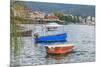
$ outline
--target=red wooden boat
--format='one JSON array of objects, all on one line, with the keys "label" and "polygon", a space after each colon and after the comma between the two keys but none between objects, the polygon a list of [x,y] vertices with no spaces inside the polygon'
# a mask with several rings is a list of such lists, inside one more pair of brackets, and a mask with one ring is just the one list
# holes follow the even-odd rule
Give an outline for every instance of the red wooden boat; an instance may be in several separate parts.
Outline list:
[{"label": "red wooden boat", "polygon": [[48,54],[65,54],[71,52],[74,46],[72,44],[69,44],[65,45],[45,45],[46,50]]}]

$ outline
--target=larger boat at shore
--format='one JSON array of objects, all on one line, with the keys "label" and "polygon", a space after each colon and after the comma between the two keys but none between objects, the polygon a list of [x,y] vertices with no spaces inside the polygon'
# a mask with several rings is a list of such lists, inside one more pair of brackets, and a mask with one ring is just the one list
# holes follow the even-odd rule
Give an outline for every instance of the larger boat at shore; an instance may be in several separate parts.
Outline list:
[{"label": "larger boat at shore", "polygon": [[[42,35],[40,33],[37,33],[35,34],[35,40],[36,42],[61,42],[61,41],[67,41],[66,37],[67,38],[67,33],[64,32],[64,30],[62,30],[62,29],[65,29],[63,28],[64,26],[63,25],[60,25],[56,23],[50,23],[45,25],[43,29],[46,29],[41,32],[44,32],[46,34],[42,36],[39,36],[38,34]],[[62,32],[59,32],[58,30],[59,30],[59,27],[61,28],[62,27],[62,29],[61,29]],[[54,33],[51,36],[50,33]],[[56,35],[55,33],[57,33]],[[58,31],[58,34],[57,31]]]},{"label": "larger boat at shore", "polygon": [[66,33],[62,33],[64,34],[53,35],[47,36],[42,36],[38,38],[36,38],[34,39],[38,42],[57,42],[61,41],[59,42],[63,41],[67,41],[66,38],[67,37]]}]

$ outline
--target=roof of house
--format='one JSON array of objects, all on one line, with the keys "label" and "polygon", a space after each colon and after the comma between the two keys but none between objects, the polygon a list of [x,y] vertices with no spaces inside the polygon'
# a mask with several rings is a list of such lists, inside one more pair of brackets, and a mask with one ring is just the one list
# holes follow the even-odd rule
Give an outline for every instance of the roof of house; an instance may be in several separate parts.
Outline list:
[{"label": "roof of house", "polygon": [[52,16],[48,16],[45,18],[52,19],[58,19],[58,17],[54,16],[50,15]]}]

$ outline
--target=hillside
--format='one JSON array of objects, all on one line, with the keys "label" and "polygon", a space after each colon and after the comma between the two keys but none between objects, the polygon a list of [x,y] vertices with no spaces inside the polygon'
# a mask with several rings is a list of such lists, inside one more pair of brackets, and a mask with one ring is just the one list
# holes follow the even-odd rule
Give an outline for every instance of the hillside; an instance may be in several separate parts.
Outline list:
[{"label": "hillside", "polygon": [[57,11],[65,13],[70,14],[81,16],[95,16],[95,6],[93,5],[80,5],[76,4],[78,5],[74,4],[64,4],[56,3],[52,3],[38,2],[32,2],[28,1],[28,2],[21,1],[17,3],[23,3],[27,6],[26,7],[34,11],[39,10],[37,11],[41,11],[47,13],[56,12]]}]

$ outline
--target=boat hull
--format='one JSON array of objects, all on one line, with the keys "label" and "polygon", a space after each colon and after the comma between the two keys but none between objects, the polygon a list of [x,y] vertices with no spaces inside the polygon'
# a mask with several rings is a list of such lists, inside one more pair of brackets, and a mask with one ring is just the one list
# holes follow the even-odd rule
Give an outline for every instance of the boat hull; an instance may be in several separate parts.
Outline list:
[{"label": "boat hull", "polygon": [[70,53],[73,49],[73,47],[75,46],[71,45],[66,46],[68,45],[61,47],[63,46],[57,46],[53,47],[45,46],[46,50],[47,53],[50,54],[63,54]]},{"label": "boat hull", "polygon": [[56,35],[48,36],[42,36],[38,38],[36,38],[34,39],[38,42],[53,42],[62,41],[66,41],[67,34],[65,33],[63,34]]}]

